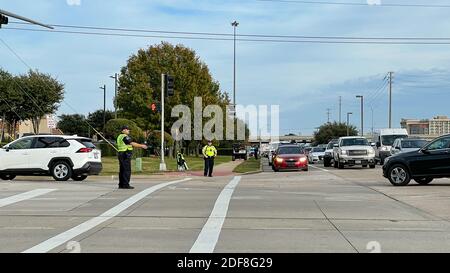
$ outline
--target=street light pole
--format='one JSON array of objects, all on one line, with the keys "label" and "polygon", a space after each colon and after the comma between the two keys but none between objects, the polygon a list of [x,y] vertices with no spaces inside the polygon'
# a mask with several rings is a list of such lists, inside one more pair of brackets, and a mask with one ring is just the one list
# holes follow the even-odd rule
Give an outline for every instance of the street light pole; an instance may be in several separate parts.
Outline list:
[{"label": "street light pole", "polygon": [[161,156],[160,167],[160,171],[166,171],[167,167],[165,161],[165,156],[164,137],[165,131],[164,126],[165,110],[164,112],[165,106],[165,79],[166,75],[162,73],[161,78]]},{"label": "street light pole", "polygon": [[349,116],[353,114],[352,112],[347,112],[347,136],[349,136]]},{"label": "street light pole", "polygon": [[99,88],[102,89],[104,93],[104,99],[103,116],[103,133],[105,133],[106,117],[106,85],[105,85],[102,87]]},{"label": "street light pole", "polygon": [[117,100],[118,84],[118,75],[116,72],[114,76],[111,76],[109,77],[115,80],[115,90],[114,103],[115,115],[115,119],[117,119],[117,103],[116,99]]},{"label": "street light pole", "polygon": [[239,25],[240,24],[236,21],[235,21],[230,24],[234,27],[234,40],[233,38],[234,44],[234,51],[233,56],[234,61],[233,68],[233,102],[234,114],[234,118],[236,118],[236,29]]},{"label": "street light pole", "polygon": [[361,136],[364,136],[364,96],[360,95],[358,95],[355,97],[361,99]]}]

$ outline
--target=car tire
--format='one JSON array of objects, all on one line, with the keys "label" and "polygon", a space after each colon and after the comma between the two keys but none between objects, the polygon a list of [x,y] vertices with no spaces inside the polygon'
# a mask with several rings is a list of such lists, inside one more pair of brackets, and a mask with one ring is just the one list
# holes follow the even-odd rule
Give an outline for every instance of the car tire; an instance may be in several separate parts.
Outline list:
[{"label": "car tire", "polygon": [[13,180],[16,176],[17,175],[7,174],[1,174],[0,177],[0,179],[5,180]]},{"label": "car tire", "polygon": [[309,168],[305,168],[304,170],[303,168],[303,171],[308,172],[309,170]]},{"label": "car tire", "polygon": [[275,172],[279,172],[279,169],[273,168],[274,173]]},{"label": "car tire", "polygon": [[374,163],[373,165],[369,165],[369,166],[371,169],[375,169],[376,167],[376,165]]},{"label": "car tire", "polygon": [[72,175],[72,169],[68,162],[64,161],[58,161],[53,164],[51,169],[51,173],[53,177],[56,181],[66,181],[70,179]]},{"label": "car tire", "polygon": [[323,163],[324,165],[324,167],[330,167],[331,165],[331,161],[329,160],[324,159]]},{"label": "car tire", "polygon": [[396,164],[389,169],[388,174],[388,178],[392,185],[397,186],[404,186],[408,185],[411,179],[411,178],[410,174],[408,170],[405,166],[400,164]]},{"label": "car tire", "polygon": [[421,185],[427,185],[433,181],[433,178],[432,178],[426,177],[428,178],[420,178],[414,179],[415,181],[416,182]]},{"label": "car tire", "polygon": [[[74,175],[70,178],[72,178],[72,180],[77,181],[83,181],[89,176],[85,175]],[[183,167],[182,169],[184,169]]]},{"label": "car tire", "polygon": [[367,165],[362,165],[363,168],[367,168],[369,166]]}]

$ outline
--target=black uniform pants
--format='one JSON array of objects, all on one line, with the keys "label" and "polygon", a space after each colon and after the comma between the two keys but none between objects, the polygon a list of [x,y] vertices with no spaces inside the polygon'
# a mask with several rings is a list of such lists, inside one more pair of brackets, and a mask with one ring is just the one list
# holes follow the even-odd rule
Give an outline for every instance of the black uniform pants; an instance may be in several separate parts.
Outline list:
[{"label": "black uniform pants", "polygon": [[214,164],[214,157],[208,157],[204,158],[205,162],[204,169],[204,176],[212,176]]},{"label": "black uniform pants", "polygon": [[132,154],[127,152],[119,152],[118,158],[119,160],[120,169],[119,176],[119,187],[125,187],[129,186],[130,181],[131,177],[131,162]]}]

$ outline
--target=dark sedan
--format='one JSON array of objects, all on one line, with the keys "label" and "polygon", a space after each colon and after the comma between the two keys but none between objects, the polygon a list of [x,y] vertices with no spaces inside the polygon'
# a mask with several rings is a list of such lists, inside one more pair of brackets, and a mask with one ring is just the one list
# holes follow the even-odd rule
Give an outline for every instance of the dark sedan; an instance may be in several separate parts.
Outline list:
[{"label": "dark sedan", "polygon": [[417,151],[398,154],[387,158],[383,167],[383,175],[395,186],[403,186],[408,185],[411,179],[422,185],[429,184],[433,179],[437,178],[450,177],[450,135],[445,135],[434,140],[430,143]]}]

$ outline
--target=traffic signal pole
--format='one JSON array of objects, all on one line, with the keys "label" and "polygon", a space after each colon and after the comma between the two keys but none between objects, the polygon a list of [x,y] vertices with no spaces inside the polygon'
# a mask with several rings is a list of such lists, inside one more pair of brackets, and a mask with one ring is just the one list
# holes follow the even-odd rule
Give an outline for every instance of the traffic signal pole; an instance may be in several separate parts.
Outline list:
[{"label": "traffic signal pole", "polygon": [[165,162],[165,158],[164,139],[164,119],[165,111],[164,113],[165,91],[165,79],[166,75],[162,73],[161,78],[161,154],[160,171],[166,171],[167,167]]}]

